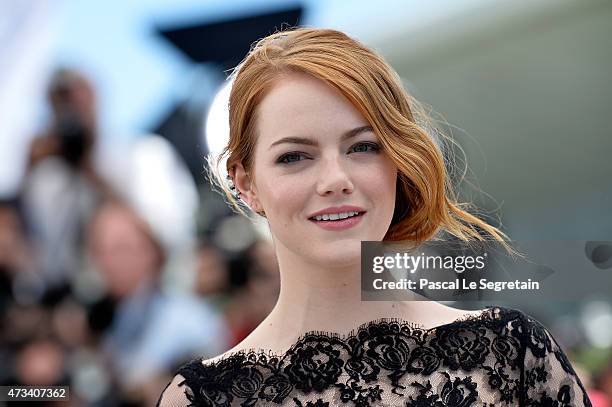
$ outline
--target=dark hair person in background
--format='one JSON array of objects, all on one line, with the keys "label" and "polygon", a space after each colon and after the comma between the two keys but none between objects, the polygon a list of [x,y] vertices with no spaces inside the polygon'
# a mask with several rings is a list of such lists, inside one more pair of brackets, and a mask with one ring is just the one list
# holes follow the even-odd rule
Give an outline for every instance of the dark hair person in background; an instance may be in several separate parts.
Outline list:
[{"label": "dark hair person in background", "polygon": [[244,213],[240,199],[249,207],[245,210],[266,218],[272,235],[281,277],[280,297],[271,313],[245,340],[224,354],[212,359],[198,358],[184,365],[160,397],[159,406],[304,406],[545,405],[591,405],[584,388],[560,346],[543,325],[519,310],[496,306],[472,312],[451,308],[435,301],[361,301],[360,266],[361,241],[426,241],[442,230],[465,242],[489,238],[505,244],[502,232],[464,210],[450,188],[442,151],[420,121],[418,103],[404,91],[398,76],[380,56],[343,33],[334,30],[301,28],[271,35],[258,42],[234,73],[229,106],[230,140],[225,150],[227,171],[238,196],[234,198],[218,175],[218,181],[233,204]]},{"label": "dark hair person in background", "polygon": [[95,94],[92,84],[81,74],[77,71],[65,68],[60,68],[54,72],[50,81],[47,94],[51,115],[51,123],[47,132],[34,139],[31,146],[29,167],[33,167],[42,160],[50,156],[60,156],[73,166],[85,165],[95,141],[96,133],[96,110]]},{"label": "dark hair person in background", "polygon": [[21,191],[23,199],[25,213],[31,224],[29,231],[39,253],[43,283],[46,291],[62,289],[70,278],[82,268],[84,228],[101,198],[110,194],[110,188],[100,174],[95,158],[98,134],[96,108],[96,97],[93,85],[84,75],[73,69],[60,68],[52,75],[48,89],[48,100],[51,114],[49,126],[32,141],[26,177]]}]

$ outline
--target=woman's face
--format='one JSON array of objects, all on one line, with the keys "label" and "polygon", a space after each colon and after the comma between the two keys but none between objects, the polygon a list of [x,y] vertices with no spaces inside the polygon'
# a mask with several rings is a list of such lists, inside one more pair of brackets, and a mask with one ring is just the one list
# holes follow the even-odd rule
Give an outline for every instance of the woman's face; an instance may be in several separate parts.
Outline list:
[{"label": "woman's face", "polygon": [[[251,189],[247,196],[252,207],[258,211],[264,210],[278,250],[278,244],[310,262],[326,267],[354,265],[360,261],[361,241],[381,241],[390,225],[394,210],[396,187],[397,168],[383,151],[378,139],[363,116],[343,95],[322,81],[305,74],[292,73],[279,79],[258,107],[256,120],[258,138],[255,150]],[[311,217],[317,212],[346,205],[357,207],[359,212],[366,212],[353,219],[342,221],[314,221]],[[331,213],[342,213],[348,210],[331,209]],[[344,223],[354,223],[351,227]]]}]

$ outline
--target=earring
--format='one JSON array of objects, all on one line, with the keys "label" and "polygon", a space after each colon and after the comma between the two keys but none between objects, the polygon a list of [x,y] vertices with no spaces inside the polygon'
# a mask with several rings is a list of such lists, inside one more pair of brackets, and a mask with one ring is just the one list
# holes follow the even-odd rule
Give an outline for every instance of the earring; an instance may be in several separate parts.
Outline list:
[{"label": "earring", "polygon": [[227,178],[227,184],[229,188],[232,192],[233,196],[236,200],[239,200],[240,198],[241,193],[237,189],[235,186],[233,181],[230,175],[227,175],[226,180]]}]

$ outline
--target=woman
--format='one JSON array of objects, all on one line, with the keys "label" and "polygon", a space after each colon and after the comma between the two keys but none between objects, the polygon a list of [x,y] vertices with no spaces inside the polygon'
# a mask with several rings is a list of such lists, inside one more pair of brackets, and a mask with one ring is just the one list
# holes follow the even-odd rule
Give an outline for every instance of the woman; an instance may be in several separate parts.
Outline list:
[{"label": "woman", "polygon": [[[159,398],[160,406],[286,405],[319,407],[341,405],[369,406],[522,405],[591,405],[582,385],[561,349],[543,326],[519,310],[497,307],[471,312],[454,309],[432,301],[362,302],[360,296],[360,241],[426,241],[442,230],[464,241],[484,240],[483,234],[504,244],[504,234],[463,210],[453,198],[440,149],[416,117],[417,104],[405,92],[396,73],[376,54],[342,33],[331,30],[303,28],[274,34],[258,42],[235,72],[230,99],[230,139],[225,151],[231,188],[252,211],[267,219],[273,238],[281,276],[280,296],[274,310],[245,340],[226,353],[210,360],[197,359],[183,366]],[[241,204],[225,190],[229,199],[244,214]]]}]

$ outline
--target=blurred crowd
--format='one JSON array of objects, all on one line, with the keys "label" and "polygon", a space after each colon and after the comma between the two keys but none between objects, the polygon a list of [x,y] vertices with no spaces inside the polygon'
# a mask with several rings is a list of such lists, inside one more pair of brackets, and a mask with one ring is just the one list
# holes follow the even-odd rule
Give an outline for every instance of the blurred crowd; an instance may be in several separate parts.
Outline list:
[{"label": "blurred crowd", "polygon": [[[152,406],[178,366],[196,356],[211,357],[224,352],[242,340],[271,310],[278,296],[279,277],[273,248],[267,238],[257,238],[239,250],[226,250],[206,233],[198,233],[194,208],[184,202],[198,202],[195,186],[169,144],[159,136],[147,135],[138,138],[139,148],[130,156],[105,156],[100,153],[95,90],[84,74],[68,69],[59,69],[51,79],[48,91],[51,121],[31,142],[27,170],[18,195],[0,199],[0,385],[70,385],[70,402],[49,402],[37,405],[106,406]],[[154,161],[145,156],[157,150]]]},{"label": "blurred crowd", "polygon": [[[26,174],[17,196],[0,197],[0,385],[70,385],[70,402],[48,402],[43,405],[80,406],[152,406],[178,366],[196,356],[211,357],[228,350],[243,339],[264,319],[276,302],[279,288],[279,275],[273,247],[265,237],[254,238],[237,248],[236,243],[244,240],[243,228],[226,238],[233,243],[225,246],[197,227],[197,212],[205,211],[208,219],[217,217],[196,194],[194,181],[168,142],[156,135],[142,135],[132,155],[102,154],[97,122],[95,89],[86,77],[75,70],[59,69],[51,79],[47,94],[51,113],[49,124],[31,142]],[[612,365],[601,364],[596,372],[578,371],[596,406],[612,406]]]}]

